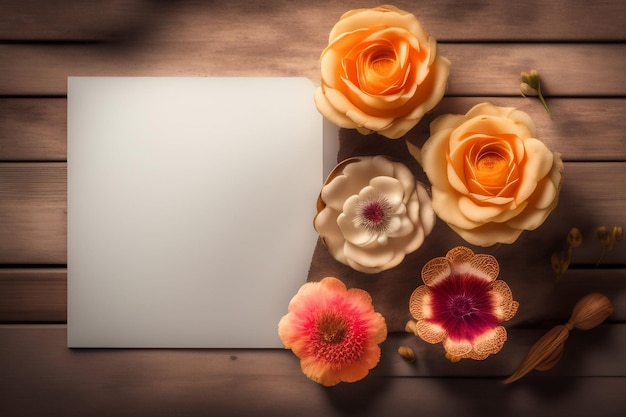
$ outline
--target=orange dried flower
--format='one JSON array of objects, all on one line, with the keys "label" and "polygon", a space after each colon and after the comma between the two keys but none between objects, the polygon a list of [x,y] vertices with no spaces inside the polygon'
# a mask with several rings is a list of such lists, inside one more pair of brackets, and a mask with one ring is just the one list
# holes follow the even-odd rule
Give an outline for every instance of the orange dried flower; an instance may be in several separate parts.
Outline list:
[{"label": "orange dried flower", "polygon": [[378,345],[386,339],[387,329],[384,316],[374,311],[371,297],[366,291],[355,288],[348,289],[338,278],[328,277],[318,282],[305,283],[289,303],[289,313],[282,317],[278,325],[278,333],[286,348],[291,349],[296,356],[300,358],[302,370],[307,377],[325,386],[332,386],[342,382],[354,382],[363,378],[378,364],[381,351]]}]

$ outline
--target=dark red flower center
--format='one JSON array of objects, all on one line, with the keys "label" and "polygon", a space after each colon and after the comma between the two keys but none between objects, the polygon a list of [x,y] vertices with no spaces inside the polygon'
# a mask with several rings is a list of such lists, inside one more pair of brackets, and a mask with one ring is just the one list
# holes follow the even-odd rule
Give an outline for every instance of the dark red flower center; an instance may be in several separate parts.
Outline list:
[{"label": "dark red flower center", "polygon": [[430,287],[431,293],[431,299],[432,317],[428,320],[445,328],[449,337],[455,341],[472,341],[485,332],[497,326],[499,322],[494,313],[494,305],[491,293],[491,283],[485,280],[469,274],[454,275]]},{"label": "dark red flower center", "polygon": [[361,206],[358,213],[358,220],[360,225],[365,228],[374,233],[380,233],[386,230],[389,224],[390,218],[389,213],[391,210],[391,206],[385,197],[378,198],[368,201],[364,201]]},{"label": "dark red flower center", "polygon": [[366,220],[374,224],[379,224],[383,222],[385,218],[385,212],[381,206],[379,202],[374,202],[369,205],[365,207],[362,214]]}]

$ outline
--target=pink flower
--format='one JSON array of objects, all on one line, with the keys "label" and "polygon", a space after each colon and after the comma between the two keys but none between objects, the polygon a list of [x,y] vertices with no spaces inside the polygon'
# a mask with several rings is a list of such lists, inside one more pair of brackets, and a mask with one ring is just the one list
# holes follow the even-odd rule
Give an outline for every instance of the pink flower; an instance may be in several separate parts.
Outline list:
[{"label": "pink flower", "polygon": [[433,343],[442,342],[448,359],[455,362],[463,358],[482,360],[491,354],[499,352],[507,338],[506,330],[500,323],[509,320],[516,314],[519,303],[513,300],[511,290],[505,282],[497,279],[499,268],[498,262],[493,256],[485,254],[474,254],[471,249],[464,247],[456,247],[448,252],[445,257],[435,258],[426,263],[422,270],[422,279],[425,285],[418,287],[411,296],[409,306],[410,312],[416,320],[415,333],[426,342]]},{"label": "pink flower", "polygon": [[290,302],[288,307],[289,313],[282,317],[278,325],[278,333],[284,345],[300,358],[302,370],[307,377],[325,386],[332,386],[342,382],[354,382],[363,378],[378,364],[380,357],[380,344],[386,339],[387,331],[385,320],[381,314],[374,311],[371,297],[366,291],[356,288],[348,289],[338,278],[328,277],[318,282],[311,282],[304,284]]}]

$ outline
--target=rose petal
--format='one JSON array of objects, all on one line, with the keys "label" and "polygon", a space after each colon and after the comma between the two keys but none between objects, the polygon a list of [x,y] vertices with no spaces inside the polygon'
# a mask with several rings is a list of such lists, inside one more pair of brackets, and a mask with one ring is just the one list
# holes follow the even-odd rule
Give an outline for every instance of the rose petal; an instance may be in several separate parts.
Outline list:
[{"label": "rose petal", "polygon": [[344,115],[354,122],[355,126],[362,126],[375,131],[383,129],[389,126],[394,121],[393,117],[376,117],[366,113],[357,107],[342,93],[339,90],[330,88],[325,88],[325,94],[328,100],[336,111],[337,112]]},{"label": "rose petal", "polygon": [[515,242],[524,229],[517,229],[510,226],[510,222],[506,223],[488,223],[472,229],[467,229],[461,228],[449,223],[450,227],[466,241],[471,244],[478,246],[486,247],[494,245],[498,243],[511,243]]},{"label": "rose petal", "polygon": [[459,208],[459,200],[461,196],[452,192],[445,192],[440,190],[433,185],[431,192],[432,192],[432,207],[436,214],[449,225],[454,225],[459,228],[468,229],[472,229],[481,226],[482,223],[473,221],[467,218]]},{"label": "rose petal", "polygon": [[352,129],[357,127],[353,120],[352,120],[343,113],[339,112],[330,102],[324,93],[322,87],[319,87],[316,91],[314,97],[315,104],[319,112],[327,119],[334,124],[340,127]]},{"label": "rose petal", "polygon": [[462,196],[458,202],[459,211],[469,220],[478,223],[486,223],[491,221],[498,216],[506,212],[510,212],[511,217],[522,211],[524,207],[522,206],[518,208],[510,204],[506,205],[492,204],[477,204],[468,197]]},{"label": "rose petal", "polygon": [[436,222],[436,215],[432,207],[431,199],[426,188],[421,184],[417,184],[417,190],[418,200],[420,204],[419,209],[419,215],[420,223],[426,235],[430,234],[433,229]]},{"label": "rose petal", "polygon": [[445,114],[438,117],[431,122],[430,127],[430,132],[431,138],[436,135],[441,134],[442,131],[447,131],[446,140],[447,141],[451,132],[465,121],[465,116],[456,114]]},{"label": "rose petal", "polygon": [[533,138],[524,140],[524,145],[526,153],[526,162],[522,167],[522,171],[520,175],[521,181],[515,198],[517,205],[530,197],[537,187],[537,183],[549,173],[552,167],[554,159],[553,153],[540,141]]},{"label": "rose petal", "polygon": [[449,147],[448,144],[448,137],[452,130],[450,127],[449,129],[442,130],[430,137],[421,149],[422,167],[428,178],[433,188],[439,188],[443,190],[447,190],[451,188],[447,178],[448,163],[446,155],[448,154]]},{"label": "rose petal", "polygon": [[412,33],[418,40],[422,44],[426,44],[428,37],[422,26],[414,15],[392,6],[385,6],[372,9],[357,9],[349,13],[344,14],[332,29],[329,35],[329,43],[331,43],[339,36],[344,33],[353,31],[357,28],[365,28],[380,25],[388,27],[401,27]]}]

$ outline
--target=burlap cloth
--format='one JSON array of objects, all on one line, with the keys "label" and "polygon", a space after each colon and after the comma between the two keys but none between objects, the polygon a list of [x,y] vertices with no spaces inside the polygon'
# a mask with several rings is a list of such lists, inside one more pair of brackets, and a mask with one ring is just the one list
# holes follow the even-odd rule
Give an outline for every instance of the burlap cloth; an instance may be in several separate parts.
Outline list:
[{"label": "burlap cloth", "polygon": [[[470,246],[456,235],[445,223],[438,219],[434,229],[419,249],[406,257],[402,263],[394,268],[374,274],[361,273],[335,260],[319,239],[314,250],[307,280],[318,281],[327,276],[333,276],[343,281],[349,289],[355,287],[368,291],[373,298],[374,308],[384,316],[390,332],[403,331],[407,321],[411,318],[408,309],[409,298],[414,289],[422,284],[420,273],[425,262],[437,256],[444,256],[449,249],[458,245]],[[385,155],[405,164],[414,174],[417,180],[423,183],[429,188],[429,184],[421,167],[408,151],[406,139],[420,146],[428,136],[427,123],[421,124],[424,128],[413,129],[405,138],[392,140],[376,134],[364,136],[352,129],[341,129],[339,133],[339,148],[337,162],[353,156]]]}]

